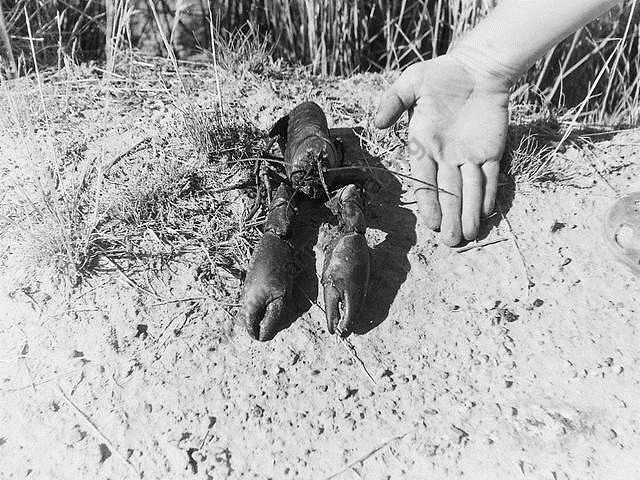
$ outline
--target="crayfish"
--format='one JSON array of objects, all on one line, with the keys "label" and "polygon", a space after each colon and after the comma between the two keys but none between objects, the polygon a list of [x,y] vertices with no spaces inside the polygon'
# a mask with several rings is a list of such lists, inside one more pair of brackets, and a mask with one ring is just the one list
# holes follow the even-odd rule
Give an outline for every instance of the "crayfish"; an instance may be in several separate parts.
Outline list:
[{"label": "crayfish", "polygon": [[325,201],[338,220],[337,232],[326,247],[321,278],[328,331],[344,337],[350,334],[364,300],[370,275],[370,253],[365,236],[364,189],[354,183],[342,184],[338,172],[344,163],[343,152],[338,141],[331,137],[324,112],[315,102],[305,102],[295,107],[289,114],[278,121],[270,132],[270,136],[278,142],[284,156],[284,177],[269,204],[263,235],[253,253],[246,275],[243,291],[241,313],[249,333],[253,338],[262,341],[270,340],[289,323],[292,312],[294,284],[296,280],[295,249],[292,239],[296,234],[292,221],[297,212],[298,200],[304,198],[319,202]]}]

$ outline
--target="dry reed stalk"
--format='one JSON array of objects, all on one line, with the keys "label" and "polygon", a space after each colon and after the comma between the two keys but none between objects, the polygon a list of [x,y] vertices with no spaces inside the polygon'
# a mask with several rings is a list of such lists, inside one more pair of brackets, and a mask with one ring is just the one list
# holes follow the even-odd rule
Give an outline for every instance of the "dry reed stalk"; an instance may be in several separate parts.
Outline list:
[{"label": "dry reed stalk", "polygon": [[31,49],[32,57],[33,58],[39,92],[44,114],[47,119],[48,117],[47,110],[45,102],[42,83],[38,66],[31,27],[26,6],[24,8],[24,13],[29,36],[29,40]]},{"label": "dry reed stalk", "polygon": [[11,44],[9,37],[3,12],[1,2],[0,3],[0,61],[4,62],[6,74],[8,78],[15,78],[17,74],[16,66]]},{"label": "dry reed stalk", "polygon": [[147,2],[152,12],[159,33],[162,39],[165,48],[180,82],[183,92],[186,96],[188,94],[185,83],[182,78],[176,57],[173,49],[163,30],[158,13],[154,5],[154,0],[148,0]]},{"label": "dry reed stalk", "polygon": [[115,18],[116,14],[115,12],[116,8],[115,4],[116,0],[105,0],[106,18],[105,48],[106,62],[106,68],[107,72],[112,72],[114,67],[114,58],[113,60],[115,46],[113,42],[113,38],[115,30]]},{"label": "dry reed stalk", "polygon": [[[633,0],[631,6],[629,17],[625,27],[624,33],[616,48],[617,53],[613,63],[612,70],[616,71],[623,53],[630,29],[636,8],[637,0]],[[610,97],[615,75],[609,75],[609,79],[605,90],[603,99],[601,100],[600,121],[602,121],[605,116],[608,98]]]},{"label": "dry reed stalk", "polygon": [[[342,75],[364,70],[401,68],[413,62],[443,54],[456,39],[483,17],[493,6],[495,0],[359,0],[355,2],[332,2],[328,0],[223,0],[208,3],[209,24],[216,25],[215,38],[200,39],[202,46],[211,42],[218,63],[222,66],[224,43],[235,35],[239,26],[251,25],[254,46],[264,42],[263,52],[271,50],[278,57],[309,65],[315,73],[326,75]],[[595,89],[583,113],[588,119],[608,122],[637,120],[640,97],[638,46],[638,33],[636,0],[626,0],[622,10],[588,26],[555,48],[533,68],[517,87],[521,101],[537,101],[539,92],[562,108],[576,106],[590,89],[589,78],[594,78],[615,47],[614,38],[625,38],[625,48],[617,51],[617,57],[607,78]],[[110,71],[113,40],[122,41],[122,30],[115,29],[117,13],[111,12],[114,6],[128,4],[133,8],[146,4],[149,19],[139,14],[135,34],[141,40],[151,38],[160,51],[171,43],[164,37],[176,17],[172,0],[149,3],[145,0],[108,0],[109,19],[96,0],[86,0],[75,6],[65,0],[60,1],[61,8],[53,8],[54,2],[33,3],[27,0],[18,0],[5,14],[7,29],[11,35],[14,51],[33,50],[25,41],[29,35],[23,12],[27,7],[37,61],[42,65],[54,60],[61,67],[63,54],[72,58],[101,54],[101,42],[109,38],[105,45]],[[90,39],[101,29],[100,41]],[[260,63],[260,55],[251,62]]]},{"label": "dry reed stalk", "polygon": [[220,114],[220,118],[224,121],[224,110],[220,85],[219,75],[218,68],[218,64],[214,31],[213,15],[210,2],[207,2],[208,11],[209,17],[209,28],[210,38],[213,60],[213,64],[217,96],[218,100],[218,106]]}]

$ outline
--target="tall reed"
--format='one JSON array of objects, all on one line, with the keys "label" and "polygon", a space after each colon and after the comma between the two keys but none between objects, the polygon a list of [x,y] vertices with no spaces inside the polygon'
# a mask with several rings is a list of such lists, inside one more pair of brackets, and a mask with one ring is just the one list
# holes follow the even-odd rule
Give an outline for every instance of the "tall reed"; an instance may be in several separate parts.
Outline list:
[{"label": "tall reed", "polygon": [[[6,21],[14,51],[20,63],[29,67],[31,52],[26,25],[31,25],[37,62],[52,64],[64,54],[80,60],[102,56],[112,46],[122,45],[125,31],[129,46],[167,55],[165,38],[169,38],[173,48],[180,47],[180,29],[183,38],[192,39],[194,49],[211,50],[211,42],[238,42],[238,31],[248,31],[259,51],[255,58],[263,57],[265,51],[296,64],[309,65],[314,73],[324,75],[348,75],[356,72],[403,68],[411,63],[444,54],[453,41],[479,21],[495,4],[497,0],[354,0],[347,2],[328,0],[218,0],[207,3],[203,0],[78,0],[74,2],[44,2],[36,0],[4,1]],[[636,0],[625,0],[623,7],[584,28],[557,46],[535,65],[522,80],[516,100],[529,102],[544,98],[553,105],[568,108],[579,104],[589,92],[591,97],[586,107],[581,109],[582,120],[637,123],[640,97],[638,46],[640,39],[640,13],[635,6]],[[105,5],[115,6],[120,23],[107,22]],[[188,49],[178,49],[178,55],[189,55]],[[596,77],[602,79],[593,89],[591,84]],[[615,50],[614,62],[606,63]],[[248,52],[250,45],[242,44],[243,51]]]}]

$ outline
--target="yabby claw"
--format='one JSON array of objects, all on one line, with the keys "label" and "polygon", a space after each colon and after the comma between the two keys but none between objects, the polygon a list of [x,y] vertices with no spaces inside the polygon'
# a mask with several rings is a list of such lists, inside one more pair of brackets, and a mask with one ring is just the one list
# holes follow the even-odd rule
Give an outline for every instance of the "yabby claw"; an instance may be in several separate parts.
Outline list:
[{"label": "yabby claw", "polygon": [[278,189],[271,203],[265,226],[265,232],[253,254],[247,273],[243,290],[242,315],[249,334],[256,340],[265,341],[271,340],[283,328],[287,325],[289,319],[290,301],[294,278],[288,268],[293,260],[294,250],[288,239],[293,208],[290,188],[284,182]]},{"label": "yabby claw", "polygon": [[325,258],[322,279],[324,293],[325,309],[328,329],[331,334],[335,332],[344,337],[350,334],[361,309],[366,294],[370,272],[370,254],[364,233],[366,229],[361,189],[351,184],[342,188],[330,201],[330,206],[339,217],[340,221],[338,236],[329,245]]}]

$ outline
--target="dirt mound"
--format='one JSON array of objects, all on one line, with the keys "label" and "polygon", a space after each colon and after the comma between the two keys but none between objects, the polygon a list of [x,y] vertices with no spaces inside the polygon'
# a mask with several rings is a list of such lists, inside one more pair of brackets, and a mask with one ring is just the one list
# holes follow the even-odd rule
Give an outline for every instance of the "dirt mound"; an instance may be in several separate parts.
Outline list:
[{"label": "dirt mound", "polygon": [[[629,478],[640,469],[638,458],[638,280],[608,254],[600,229],[607,208],[619,194],[632,190],[640,172],[637,131],[597,137],[595,143],[571,145],[556,158],[571,175],[561,182],[503,184],[498,213],[488,220],[481,242],[464,251],[441,246],[419,219],[405,179],[379,171],[377,187],[370,190],[368,241],[373,253],[372,282],[361,330],[346,343],[328,335],[317,292],[309,292],[310,308],[299,320],[266,345],[252,341],[235,319],[240,283],[237,273],[209,260],[194,237],[187,238],[181,255],[159,255],[171,242],[156,238],[156,223],[137,236],[157,247],[156,262],[128,263],[118,257],[100,261],[104,271],[87,276],[77,285],[58,283],[58,275],[37,266],[38,253],[20,230],[38,231],[18,216],[19,198],[34,199],[40,188],[33,174],[47,143],[58,145],[66,136],[82,142],[100,160],[119,157],[118,167],[152,175],[172,151],[182,166],[201,160],[176,125],[176,82],[162,90],[158,81],[167,71],[152,80],[132,79],[133,85],[105,84],[87,72],[73,82],[52,78],[44,91],[50,118],[36,116],[37,88],[28,85],[1,106],[8,115],[0,145],[5,218],[2,241],[0,316],[0,467],[3,478],[273,478],[345,479],[450,478]],[[222,80],[224,98],[234,99],[249,120],[263,131],[298,101],[312,99],[324,107],[332,127],[367,127],[384,81],[381,76],[357,76],[348,80],[320,81],[303,75],[294,81],[271,77]],[[184,73],[192,101],[204,110],[216,111],[216,87],[210,70]],[[384,167],[402,172],[401,148],[382,149],[373,136],[355,144]],[[64,106],[56,94],[65,88],[75,89]],[[80,78],[95,86],[100,95],[90,96]],[[321,247],[315,247],[316,271],[320,271]],[[245,242],[234,246],[248,259]],[[104,189],[124,187],[104,182]]]}]

